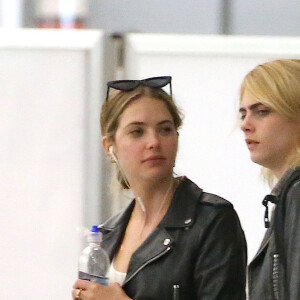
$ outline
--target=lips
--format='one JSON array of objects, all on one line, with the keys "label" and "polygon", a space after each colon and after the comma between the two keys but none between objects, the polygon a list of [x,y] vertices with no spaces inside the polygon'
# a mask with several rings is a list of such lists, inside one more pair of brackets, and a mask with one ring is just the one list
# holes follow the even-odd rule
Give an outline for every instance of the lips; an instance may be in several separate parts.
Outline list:
[{"label": "lips", "polygon": [[245,138],[245,141],[249,149],[250,149],[258,145],[259,143],[258,141],[251,139],[247,138],[246,140]]},{"label": "lips", "polygon": [[161,161],[165,160],[165,157],[161,156],[151,156],[142,161],[143,162],[149,162],[153,161],[153,162],[157,161]]}]

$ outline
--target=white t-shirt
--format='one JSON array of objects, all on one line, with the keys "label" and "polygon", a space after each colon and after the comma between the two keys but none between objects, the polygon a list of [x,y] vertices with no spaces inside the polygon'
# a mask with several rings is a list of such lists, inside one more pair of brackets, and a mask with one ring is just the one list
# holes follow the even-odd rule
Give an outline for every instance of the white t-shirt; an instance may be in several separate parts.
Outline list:
[{"label": "white t-shirt", "polygon": [[116,282],[120,284],[122,286],[125,280],[127,273],[120,272],[115,269],[114,266],[114,260],[111,264],[107,274],[107,276],[109,279],[109,283],[113,283]]}]

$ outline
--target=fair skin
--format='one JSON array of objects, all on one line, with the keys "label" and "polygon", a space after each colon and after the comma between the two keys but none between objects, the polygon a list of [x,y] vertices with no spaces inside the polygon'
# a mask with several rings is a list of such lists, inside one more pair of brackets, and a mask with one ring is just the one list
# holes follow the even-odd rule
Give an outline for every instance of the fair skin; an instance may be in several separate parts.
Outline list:
[{"label": "fair skin", "polygon": [[[126,273],[132,255],[136,250],[154,230],[166,213],[171,201],[176,185],[176,181],[172,175],[178,144],[178,135],[171,115],[166,106],[162,101],[146,97],[142,97],[130,103],[119,118],[119,124],[113,141],[104,136],[103,139],[103,148],[110,159],[109,146],[114,146],[114,154],[118,161],[118,166],[122,168],[123,172],[126,177],[135,196],[140,196],[147,211],[142,210],[141,206],[136,203],[126,229],[125,235],[120,248],[114,259],[114,268],[118,271]],[[110,300],[117,299],[122,300],[130,299],[118,284],[112,284],[107,287],[89,282],[85,282],[81,280],[77,280],[74,286],[74,289],[82,288],[81,298],[85,300]],[[73,289],[73,298],[75,299],[76,291]]]},{"label": "fair skin", "polygon": [[265,105],[259,102],[246,90],[243,95],[240,108],[241,120],[241,128],[245,136],[245,141],[250,152],[251,160],[256,163],[271,170],[278,179],[280,179],[289,167],[290,158],[294,155],[296,146],[296,140],[299,139],[300,133],[300,122],[292,122],[288,121],[277,112]]}]

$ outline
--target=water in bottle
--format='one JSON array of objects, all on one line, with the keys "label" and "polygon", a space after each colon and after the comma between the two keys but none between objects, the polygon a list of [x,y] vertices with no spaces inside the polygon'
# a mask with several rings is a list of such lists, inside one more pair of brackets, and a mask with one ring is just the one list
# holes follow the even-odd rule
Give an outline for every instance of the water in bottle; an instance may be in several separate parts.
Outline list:
[{"label": "water in bottle", "polygon": [[87,237],[87,241],[88,245],[83,251],[79,259],[79,279],[89,280],[103,285],[107,285],[108,283],[107,273],[110,264],[109,259],[107,254],[101,247],[102,235],[100,231],[99,233],[98,226],[94,225],[89,233]]}]

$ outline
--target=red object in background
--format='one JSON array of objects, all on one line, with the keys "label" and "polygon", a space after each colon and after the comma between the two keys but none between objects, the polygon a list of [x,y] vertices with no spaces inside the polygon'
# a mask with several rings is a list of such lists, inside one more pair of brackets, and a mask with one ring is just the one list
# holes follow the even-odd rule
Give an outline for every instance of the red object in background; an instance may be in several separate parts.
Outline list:
[{"label": "red object in background", "polygon": [[67,23],[63,23],[59,18],[57,19],[51,19],[53,20],[48,19],[44,20],[44,19],[37,20],[37,24],[36,27],[41,28],[62,28],[79,29],[84,28],[84,21],[79,20],[75,20],[71,22]]},{"label": "red object in background", "polygon": [[37,0],[36,3],[36,27],[41,28],[58,28],[79,29],[85,27],[85,19],[87,15],[87,4],[86,0]]}]

